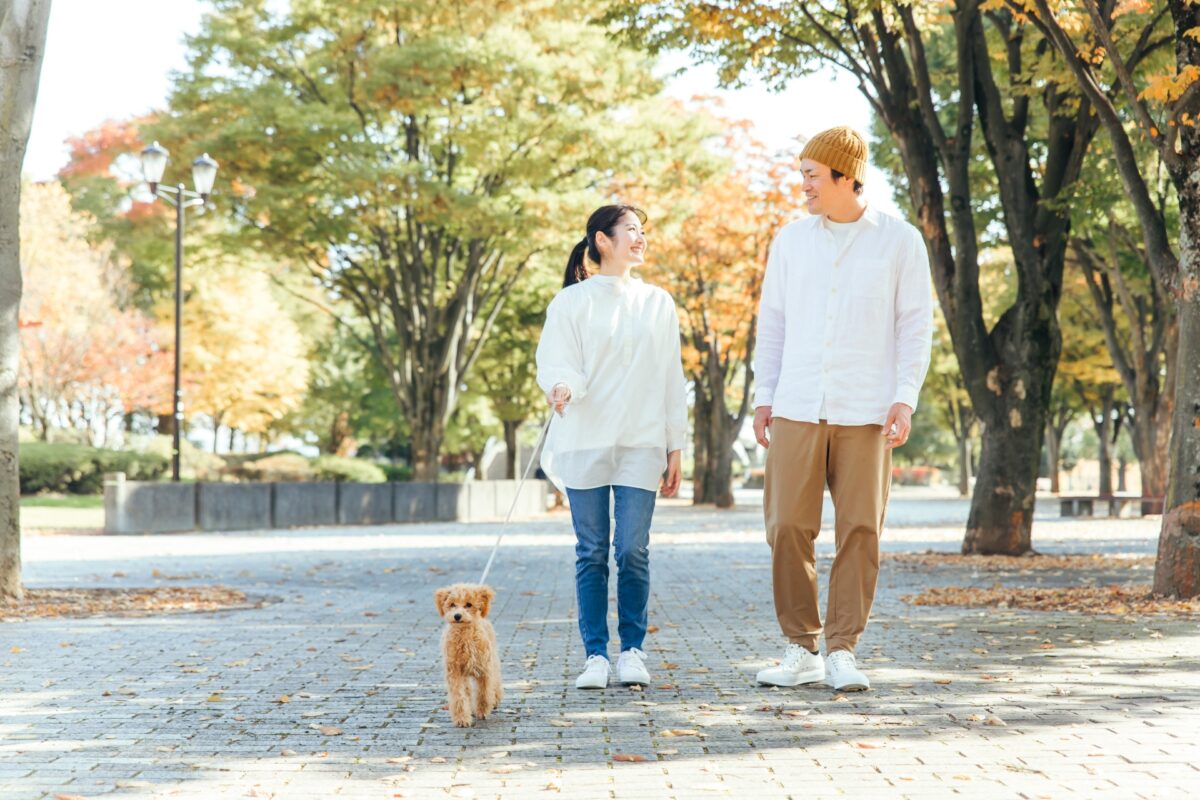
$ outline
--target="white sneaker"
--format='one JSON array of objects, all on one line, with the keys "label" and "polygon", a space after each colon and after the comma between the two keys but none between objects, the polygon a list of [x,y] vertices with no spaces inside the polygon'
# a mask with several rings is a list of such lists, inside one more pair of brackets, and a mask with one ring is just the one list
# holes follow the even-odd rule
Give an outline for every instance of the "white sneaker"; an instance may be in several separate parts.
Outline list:
[{"label": "white sneaker", "polygon": [[788,645],[780,665],[757,672],[757,679],[759,683],[785,687],[791,687],[803,684],[820,682],[824,680],[826,674],[824,662],[820,654],[813,654],[800,645],[792,643]]},{"label": "white sneaker", "polygon": [[645,653],[637,648],[632,648],[621,652],[618,661],[617,669],[619,680],[623,685],[648,685],[650,681],[650,676],[644,664]]},{"label": "white sneaker", "polygon": [[603,689],[607,687],[609,678],[610,662],[605,656],[593,655],[588,657],[584,670],[575,681],[576,689]]},{"label": "white sneaker", "polygon": [[828,666],[829,677],[827,682],[837,691],[863,691],[870,688],[869,680],[864,673],[857,668],[855,656],[848,650],[838,650],[828,655],[826,659]]}]

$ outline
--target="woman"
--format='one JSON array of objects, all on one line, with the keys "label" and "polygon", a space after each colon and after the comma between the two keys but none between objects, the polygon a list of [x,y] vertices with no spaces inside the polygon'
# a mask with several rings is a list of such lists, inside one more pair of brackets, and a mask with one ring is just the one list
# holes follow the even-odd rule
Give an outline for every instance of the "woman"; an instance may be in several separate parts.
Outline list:
[{"label": "woman", "polygon": [[[620,653],[617,670],[621,683],[645,685],[650,681],[641,647],[646,633],[649,590],[648,532],[660,483],[665,498],[677,493],[681,475],[681,452],[686,436],[687,414],[677,315],[670,294],[630,276],[631,269],[643,263],[647,246],[643,228],[645,213],[628,205],[609,205],[596,210],[587,221],[587,235],[574,247],[567,264],[563,290],[551,302],[537,352],[538,381],[558,415],[543,447],[542,466],[555,483],[565,486],[577,539],[576,579],[579,626],[588,659],[575,685],[580,689],[606,688],[609,678],[607,617],[611,496],[616,526],[613,538],[617,568]],[[589,276],[585,256],[597,269]]]}]

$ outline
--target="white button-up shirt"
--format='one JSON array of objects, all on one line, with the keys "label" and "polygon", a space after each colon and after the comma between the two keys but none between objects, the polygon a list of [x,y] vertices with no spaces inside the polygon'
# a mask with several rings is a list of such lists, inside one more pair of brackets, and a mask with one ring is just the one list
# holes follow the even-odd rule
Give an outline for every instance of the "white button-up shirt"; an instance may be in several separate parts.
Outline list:
[{"label": "white button-up shirt", "polygon": [[933,306],[927,249],[918,231],[906,222],[868,207],[840,249],[824,216],[814,216],[786,224],[772,243],[761,294],[754,368],[756,377],[755,406],[772,406],[772,416],[806,423],[825,419],[835,425],[884,424],[891,404],[901,401],[914,409],[930,361],[933,321]]}]

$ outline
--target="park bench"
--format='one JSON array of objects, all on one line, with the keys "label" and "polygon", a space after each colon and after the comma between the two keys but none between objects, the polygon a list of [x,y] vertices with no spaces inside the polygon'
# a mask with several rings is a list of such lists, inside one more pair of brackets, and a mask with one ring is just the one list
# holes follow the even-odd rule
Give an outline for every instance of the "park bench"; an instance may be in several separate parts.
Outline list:
[{"label": "park bench", "polygon": [[1095,513],[1095,503],[1100,502],[1108,503],[1108,517],[1119,517],[1126,506],[1133,505],[1141,515],[1154,514],[1162,514],[1164,505],[1164,498],[1148,496],[1130,496],[1097,495],[1093,496],[1059,496],[1061,517],[1092,517]]}]

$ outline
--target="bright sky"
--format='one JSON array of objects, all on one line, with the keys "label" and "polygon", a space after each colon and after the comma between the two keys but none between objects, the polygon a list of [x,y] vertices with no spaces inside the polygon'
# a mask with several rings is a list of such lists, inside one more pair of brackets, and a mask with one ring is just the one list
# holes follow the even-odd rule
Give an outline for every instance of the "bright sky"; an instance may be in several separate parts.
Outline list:
[{"label": "bright sky", "polygon": [[[24,170],[27,176],[37,180],[52,178],[68,157],[64,139],[92,129],[107,119],[125,119],[163,106],[169,87],[169,72],[186,67],[182,36],[196,29],[207,4],[200,0],[53,0],[45,59]],[[715,71],[708,67],[692,68],[670,85],[670,94],[684,99],[699,94],[721,96],[728,116],[752,120],[757,138],[775,150],[790,146],[797,135],[809,136],[831,126],[849,124],[866,133],[870,125],[869,108],[852,80],[827,73],[795,81],[784,93],[772,93],[760,86],[728,91],[718,90]],[[878,171],[871,167],[866,183],[866,195],[878,208],[895,211],[890,189]],[[683,59],[671,59],[671,65],[683,64]]]}]

